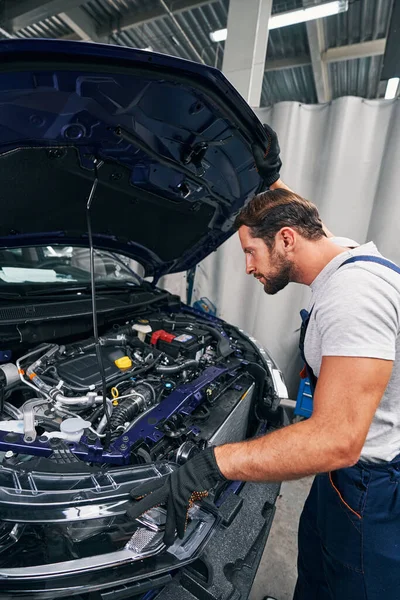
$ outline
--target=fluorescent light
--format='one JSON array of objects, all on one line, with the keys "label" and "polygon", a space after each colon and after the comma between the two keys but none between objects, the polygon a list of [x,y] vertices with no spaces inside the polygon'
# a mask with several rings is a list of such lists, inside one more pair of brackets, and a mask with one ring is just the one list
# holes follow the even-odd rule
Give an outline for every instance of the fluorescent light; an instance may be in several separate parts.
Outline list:
[{"label": "fluorescent light", "polygon": [[[313,6],[307,8],[279,13],[271,16],[269,20],[269,29],[274,29],[325,17],[347,11],[348,9],[348,0],[336,0],[324,3],[319,5]],[[227,28],[213,31],[209,34],[211,41],[216,42],[226,41],[227,37]]]},{"label": "fluorescent light", "polygon": [[388,80],[385,95],[385,99],[393,99],[396,97],[399,84],[400,78],[396,77]]},{"label": "fluorescent light", "polygon": [[269,30],[274,29],[325,17],[344,12],[348,10],[348,0],[335,0],[326,3],[302,9],[280,13],[271,16],[269,22]]},{"label": "fluorescent light", "polygon": [[221,42],[226,40],[227,38],[227,28],[223,29],[221,29],[210,32],[209,36],[212,42]]}]

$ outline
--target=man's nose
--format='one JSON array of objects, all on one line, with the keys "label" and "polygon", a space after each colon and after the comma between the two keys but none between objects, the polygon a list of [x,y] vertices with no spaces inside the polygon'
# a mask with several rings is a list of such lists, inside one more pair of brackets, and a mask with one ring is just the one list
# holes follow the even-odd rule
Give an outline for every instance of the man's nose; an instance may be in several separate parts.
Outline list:
[{"label": "man's nose", "polygon": [[255,271],[256,270],[253,264],[252,263],[251,258],[246,258],[246,273],[249,275],[253,274]]}]

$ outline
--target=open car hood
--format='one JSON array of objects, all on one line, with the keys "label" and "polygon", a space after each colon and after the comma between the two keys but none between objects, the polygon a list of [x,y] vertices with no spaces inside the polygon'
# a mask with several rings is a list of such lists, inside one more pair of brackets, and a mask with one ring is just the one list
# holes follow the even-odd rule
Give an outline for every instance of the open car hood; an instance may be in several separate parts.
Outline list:
[{"label": "open car hood", "polygon": [[217,69],[184,60],[140,50],[91,43],[45,40],[5,40],[0,42],[0,157],[2,217],[0,221],[0,246],[16,246],[37,244],[88,245],[86,207],[96,176],[98,181],[91,205],[91,220],[95,247],[119,252],[134,258],[144,266],[147,275],[159,276],[188,269],[212,252],[231,235],[234,216],[249,198],[264,188],[256,169],[251,150],[252,143],[265,147],[267,140],[261,124],[246,102]]}]

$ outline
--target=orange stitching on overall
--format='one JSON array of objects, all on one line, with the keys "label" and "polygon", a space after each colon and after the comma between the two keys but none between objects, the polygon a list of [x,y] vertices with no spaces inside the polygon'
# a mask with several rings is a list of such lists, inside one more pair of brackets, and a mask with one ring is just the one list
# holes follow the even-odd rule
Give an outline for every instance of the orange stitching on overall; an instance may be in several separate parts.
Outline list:
[{"label": "orange stitching on overall", "polygon": [[331,474],[331,472],[329,472],[329,476],[330,482],[332,486],[338,495],[343,504],[354,514],[360,519],[362,519],[361,515],[350,507],[343,498],[341,494],[333,482]]}]

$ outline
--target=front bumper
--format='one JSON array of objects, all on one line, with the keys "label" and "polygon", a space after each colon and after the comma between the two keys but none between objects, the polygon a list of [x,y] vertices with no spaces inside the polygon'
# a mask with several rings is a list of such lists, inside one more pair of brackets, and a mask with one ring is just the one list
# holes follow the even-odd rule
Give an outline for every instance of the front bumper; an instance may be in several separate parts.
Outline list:
[{"label": "front bumper", "polygon": [[112,565],[107,563],[108,555],[103,555],[104,566],[100,569],[92,569],[88,560],[85,570],[80,560],[80,569],[75,572],[68,565],[68,572],[55,574],[49,564],[49,569],[28,577],[26,570],[21,569],[21,577],[0,577],[1,600],[52,600],[56,598],[69,598],[86,593],[97,591],[101,600],[117,600],[130,599],[151,589],[160,589],[157,600],[205,600],[223,600],[236,597],[235,590],[240,593],[240,598],[247,598],[268,536],[275,509],[275,502],[279,492],[280,484],[265,484],[245,483],[237,493],[228,491],[218,509],[219,521],[212,533],[191,556],[178,558],[168,551],[133,563],[124,551],[120,551],[120,561],[116,561],[116,552],[112,558]]},{"label": "front bumper", "polygon": [[275,512],[275,503],[280,490],[280,484],[276,483],[263,484],[247,482],[237,496],[228,498],[220,508],[220,514],[223,520],[218,532],[213,536],[195,561],[181,570],[162,590],[157,596],[156,600],[244,600],[248,598],[269,534]]}]

